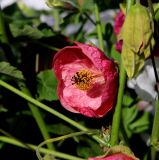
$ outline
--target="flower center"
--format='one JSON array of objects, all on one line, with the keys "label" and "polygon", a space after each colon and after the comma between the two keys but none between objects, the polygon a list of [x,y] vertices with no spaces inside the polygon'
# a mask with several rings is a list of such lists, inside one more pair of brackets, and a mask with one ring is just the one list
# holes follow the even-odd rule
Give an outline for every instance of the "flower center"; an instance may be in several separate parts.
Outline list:
[{"label": "flower center", "polygon": [[93,84],[93,80],[94,76],[93,77],[93,72],[87,69],[82,69],[84,70],[81,70],[75,73],[75,74],[71,79],[72,83],[73,81],[72,85],[74,85],[81,90],[85,90],[84,91],[89,89],[91,88]]}]

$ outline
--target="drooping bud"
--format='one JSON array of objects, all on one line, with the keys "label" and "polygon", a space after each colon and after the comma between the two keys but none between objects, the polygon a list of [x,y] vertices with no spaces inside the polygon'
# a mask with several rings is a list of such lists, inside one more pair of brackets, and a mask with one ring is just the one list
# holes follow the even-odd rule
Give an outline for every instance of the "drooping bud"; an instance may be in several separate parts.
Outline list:
[{"label": "drooping bud", "polygon": [[77,8],[77,4],[73,2],[69,1],[67,2],[64,0],[46,0],[46,5],[47,3],[48,7],[53,8],[53,7],[58,8],[71,9],[69,10],[76,9]]},{"label": "drooping bud", "polygon": [[144,65],[145,59],[149,57],[151,52],[151,47],[152,49],[155,43],[153,36],[154,29],[152,17],[149,12],[147,8],[138,3],[135,4],[135,5],[131,7],[125,19],[124,26],[123,24],[122,30],[119,36],[119,40],[123,40],[122,53],[122,58],[128,77],[131,78],[136,75],[138,74],[138,73]]}]

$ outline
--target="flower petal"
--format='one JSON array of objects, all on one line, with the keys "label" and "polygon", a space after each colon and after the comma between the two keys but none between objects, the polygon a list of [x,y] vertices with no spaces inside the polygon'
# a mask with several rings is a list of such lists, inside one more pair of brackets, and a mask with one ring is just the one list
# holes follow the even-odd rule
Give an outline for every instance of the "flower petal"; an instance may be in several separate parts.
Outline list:
[{"label": "flower petal", "polygon": [[[102,51],[95,47],[90,45],[83,44],[76,42],[77,46],[72,46],[66,47],[59,51],[55,56],[53,62],[53,68],[56,76],[59,81],[58,86],[58,95],[62,105],[68,110],[75,113],[80,113],[89,117],[102,117],[114,106],[116,98],[118,87],[118,75],[115,63],[107,58]],[[83,90],[82,85],[86,85],[89,84],[87,88]],[[88,70],[88,75],[87,73]]]}]

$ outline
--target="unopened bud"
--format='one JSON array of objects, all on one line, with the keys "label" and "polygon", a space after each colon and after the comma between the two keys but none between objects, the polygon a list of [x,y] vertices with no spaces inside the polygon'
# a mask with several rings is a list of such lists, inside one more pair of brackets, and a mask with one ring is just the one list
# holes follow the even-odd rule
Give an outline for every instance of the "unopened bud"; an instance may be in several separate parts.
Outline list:
[{"label": "unopened bud", "polygon": [[76,6],[73,2],[72,4],[70,0],[70,2],[66,2],[63,0],[46,0],[46,5],[47,3],[48,7],[53,8],[53,7],[58,8],[70,9],[71,10],[76,9]]},{"label": "unopened bud", "polygon": [[130,8],[129,12],[126,17],[125,20],[121,33],[118,38],[123,41],[122,52],[122,59],[129,78],[131,78],[139,72],[144,65],[145,59],[150,56],[151,51],[149,50],[154,47],[155,42],[153,36],[154,29],[152,17],[149,12],[147,8],[138,3],[135,4],[135,5]]}]

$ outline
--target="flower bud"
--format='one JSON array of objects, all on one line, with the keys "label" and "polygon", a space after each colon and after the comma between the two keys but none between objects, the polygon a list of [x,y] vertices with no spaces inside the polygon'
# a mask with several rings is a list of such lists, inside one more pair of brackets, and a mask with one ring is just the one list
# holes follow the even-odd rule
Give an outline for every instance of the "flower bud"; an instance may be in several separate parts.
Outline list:
[{"label": "flower bud", "polygon": [[129,78],[131,78],[137,74],[141,69],[144,65],[144,62],[146,58],[150,56],[150,48],[152,48],[153,47],[155,42],[154,43],[153,33],[154,29],[152,18],[147,8],[138,3],[135,4],[135,5],[131,7],[125,19],[124,26],[123,24],[122,30],[119,36],[119,40],[123,40],[122,53],[122,60]]},{"label": "flower bud", "polygon": [[140,159],[136,158],[129,148],[125,146],[113,146],[115,147],[111,147],[104,156],[98,157],[93,157],[87,159],[89,160],[138,160]]},{"label": "flower bud", "polygon": [[67,2],[63,1],[65,0],[46,0],[46,5],[47,3],[48,7],[53,8],[53,7],[58,8],[70,9],[71,10],[77,8],[76,4],[75,3]]}]

